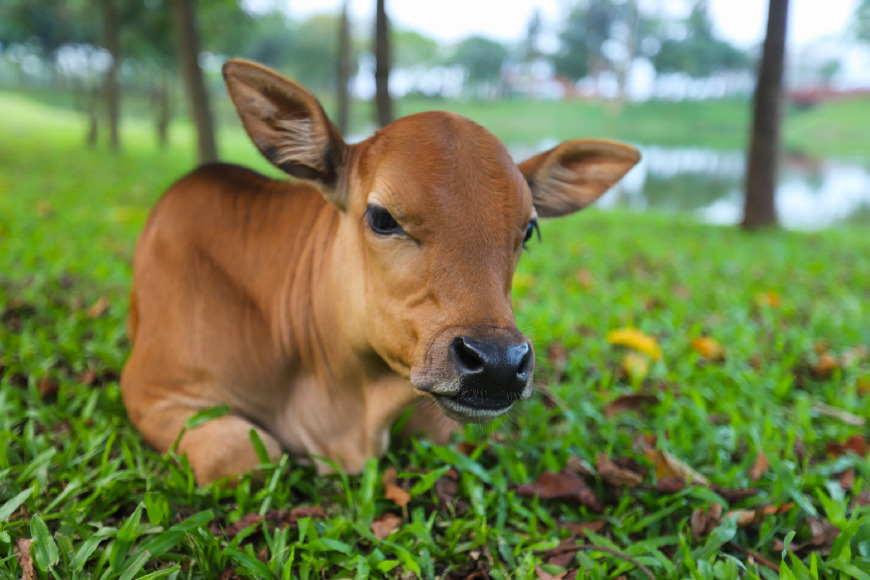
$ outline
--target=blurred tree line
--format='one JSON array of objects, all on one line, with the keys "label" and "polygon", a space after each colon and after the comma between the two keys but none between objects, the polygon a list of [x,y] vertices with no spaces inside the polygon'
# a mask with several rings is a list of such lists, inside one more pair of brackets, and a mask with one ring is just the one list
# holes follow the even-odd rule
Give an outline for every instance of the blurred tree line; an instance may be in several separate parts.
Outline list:
[{"label": "blurred tree line", "polygon": [[89,120],[88,143],[95,143],[100,132],[105,132],[112,147],[120,146],[118,128],[123,94],[146,98],[160,144],[166,142],[169,124],[177,109],[178,80],[182,79],[193,119],[200,135],[200,157],[215,158],[208,95],[220,86],[218,71],[224,55],[246,57],[277,69],[320,94],[336,94],[338,124],[347,127],[348,81],[359,71],[360,63],[374,62],[378,125],[389,121],[393,115],[386,82],[392,68],[461,67],[469,95],[506,96],[502,71],[511,63],[548,62],[566,83],[611,70],[622,91],[629,65],[638,57],[648,58],[659,72],[676,72],[699,78],[715,70],[745,70],[753,65],[749,56],[715,37],[704,0],[686,0],[693,6],[687,18],[666,17],[639,10],[637,0],[579,0],[571,4],[558,35],[558,51],[546,53],[540,49],[541,21],[537,13],[530,22],[527,37],[511,45],[475,35],[450,48],[413,31],[390,31],[384,0],[375,0],[377,21],[373,27],[352,27],[345,10],[339,15],[318,15],[302,20],[292,18],[274,2],[271,9],[252,13],[243,0],[4,0],[0,5],[0,43],[6,56],[17,64],[21,81],[38,70],[56,86],[69,86]]}]

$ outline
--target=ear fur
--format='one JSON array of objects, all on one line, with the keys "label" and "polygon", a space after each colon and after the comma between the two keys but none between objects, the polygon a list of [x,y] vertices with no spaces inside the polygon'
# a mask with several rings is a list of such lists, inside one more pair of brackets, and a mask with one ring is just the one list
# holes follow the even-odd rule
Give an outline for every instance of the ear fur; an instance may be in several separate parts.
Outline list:
[{"label": "ear fur", "polygon": [[233,59],[225,62],[222,70],[227,89],[247,133],[262,154],[272,163],[290,175],[319,183],[327,199],[342,209],[345,202],[336,193],[340,173],[343,168],[348,148],[335,126],[330,122],[318,100],[305,88],[265,67],[245,60]]},{"label": "ear fur", "polygon": [[628,172],[640,159],[640,154],[635,148],[621,143],[601,140],[585,139],[567,141],[548,151],[537,155],[519,164],[519,168],[525,177],[532,192],[534,206],[540,217],[557,217],[575,212],[591,204]]}]

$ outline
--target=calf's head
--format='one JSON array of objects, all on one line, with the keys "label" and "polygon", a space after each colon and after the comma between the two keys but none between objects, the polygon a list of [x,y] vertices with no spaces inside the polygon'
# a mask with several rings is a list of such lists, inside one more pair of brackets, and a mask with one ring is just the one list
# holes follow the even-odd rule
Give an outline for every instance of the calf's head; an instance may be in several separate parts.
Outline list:
[{"label": "calf's head", "polygon": [[529,340],[517,328],[511,306],[511,280],[524,247],[537,233],[539,218],[564,216],[589,205],[625,174],[640,159],[637,150],[619,143],[594,140],[571,140],[516,165],[501,142],[484,128],[461,116],[443,112],[422,113],[400,119],[359,144],[347,145],[316,99],[302,87],[256,64],[236,60],[225,63],[224,76],[231,96],[250,138],[270,161],[292,176],[314,182],[340,215],[333,235],[332,277],[343,291],[340,301],[342,339],[351,341],[359,351],[372,351],[419,391],[433,397],[447,416],[463,422],[484,422],[507,411],[515,401],[530,397],[535,354]]}]

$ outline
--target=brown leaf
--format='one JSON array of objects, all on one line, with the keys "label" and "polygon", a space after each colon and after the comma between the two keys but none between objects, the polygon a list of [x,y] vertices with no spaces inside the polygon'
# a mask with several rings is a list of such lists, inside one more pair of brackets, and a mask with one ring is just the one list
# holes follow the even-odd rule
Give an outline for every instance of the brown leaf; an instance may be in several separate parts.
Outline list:
[{"label": "brown leaf", "polygon": [[535,564],[536,573],[538,580],[561,580],[565,575],[565,571],[558,575],[553,575],[548,573],[541,568],[539,564]]},{"label": "brown leaf", "polygon": [[385,486],[385,497],[393,502],[398,506],[402,508],[404,513],[405,509],[411,498],[408,492],[397,485],[397,473],[395,467],[391,467],[386,469],[382,478],[383,485]]},{"label": "brown leaf", "polygon": [[14,552],[19,565],[23,572],[21,580],[36,580],[37,577],[35,571],[33,561],[31,555],[31,547],[33,539],[20,538],[16,540]]},{"label": "brown leaf", "polygon": [[712,483],[708,487],[709,487],[724,499],[730,503],[735,503],[757,495],[761,491],[756,488],[725,488]]},{"label": "brown leaf", "polygon": [[104,297],[100,297],[87,309],[86,314],[89,318],[93,319],[98,317],[102,315],[107,311],[109,307],[109,303],[108,299]]},{"label": "brown leaf", "polygon": [[400,528],[403,522],[402,518],[399,516],[390,512],[386,512],[378,517],[372,522],[372,531],[376,538],[380,540],[384,540],[392,533]]},{"label": "brown leaf", "polygon": [[855,497],[850,508],[850,509],[854,510],[858,507],[865,507],[870,505],[870,492],[865,488]]},{"label": "brown leaf", "polygon": [[567,467],[576,472],[582,476],[590,477],[594,475],[594,473],[590,468],[587,462],[583,460],[576,456],[572,456],[574,455],[568,457],[567,463]]},{"label": "brown leaf", "polygon": [[697,541],[705,537],[720,523],[719,519],[712,516],[708,510],[696,509],[692,512],[690,519],[690,529],[692,537]]},{"label": "brown leaf", "polygon": [[691,340],[690,347],[703,357],[709,361],[717,362],[725,360],[725,351],[721,344],[714,338],[707,336],[701,336]]},{"label": "brown leaf", "polygon": [[596,468],[602,480],[612,485],[619,486],[636,487],[642,483],[643,477],[639,474],[619,466],[603,453],[599,453],[596,462]]},{"label": "brown leaf", "polygon": [[770,466],[769,461],[763,451],[759,451],[758,455],[752,467],[749,472],[750,479],[756,481],[762,477],[768,470]]},{"label": "brown leaf", "polygon": [[463,455],[469,456],[477,449],[477,445],[473,443],[466,441],[460,441],[456,446],[457,451]]},{"label": "brown leaf", "polygon": [[575,278],[582,289],[589,290],[594,287],[594,283],[592,275],[590,271],[586,269],[578,269],[575,275]]},{"label": "brown leaf", "polygon": [[799,544],[793,544],[789,547],[792,551],[797,552],[807,549],[811,551],[817,551],[824,555],[829,554],[832,546],[841,531],[827,520],[822,518],[811,518],[806,521],[812,536],[809,540]]},{"label": "brown leaf", "polygon": [[707,485],[708,481],[704,476],[668,452],[661,450],[649,448],[645,448],[644,453],[654,464],[657,478],[661,479],[676,478],[698,484]]},{"label": "brown leaf", "polygon": [[559,383],[563,377],[567,363],[568,357],[566,348],[560,342],[553,342],[547,349],[547,356],[551,366],[551,380],[553,384]]},{"label": "brown leaf", "polygon": [[564,469],[557,474],[545,470],[535,482],[521,485],[517,489],[517,494],[523,497],[532,497],[537,496],[541,499],[563,501],[578,503],[594,511],[599,512],[603,510],[597,498],[582,478],[569,469]]},{"label": "brown leaf", "polygon": [[630,411],[636,412],[658,403],[658,399],[655,395],[638,393],[636,394],[629,394],[621,395],[609,403],[605,406],[604,413],[607,418],[611,418],[622,413]]},{"label": "brown leaf", "polygon": [[810,366],[810,372],[814,378],[822,380],[830,378],[835,370],[839,368],[838,360],[831,354],[826,352],[826,353],[819,355],[815,363]]},{"label": "brown leaf", "polygon": [[838,474],[834,474],[842,490],[847,491],[852,489],[855,483],[855,472],[854,467],[850,467]]},{"label": "brown leaf", "polygon": [[757,506],[751,509],[744,509],[732,510],[727,513],[725,517],[734,517],[738,526],[744,527],[753,524],[760,523],[766,516],[774,515],[788,511],[794,507],[794,503],[790,502],[779,506],[770,505],[762,506]]},{"label": "brown leaf", "polygon": [[593,520],[595,521],[581,522],[559,522],[559,528],[568,530],[571,534],[576,535],[585,538],[587,529],[595,533],[600,533],[605,527],[607,523],[605,520]]},{"label": "brown leaf", "polygon": [[828,452],[835,457],[845,455],[849,450],[855,453],[860,457],[866,457],[870,449],[870,444],[862,435],[854,435],[842,444],[828,441],[827,446]]},{"label": "brown leaf", "polygon": [[243,577],[238,575],[234,568],[228,567],[218,578],[218,580],[243,580]]},{"label": "brown leaf", "polygon": [[48,376],[44,376],[38,383],[38,388],[40,396],[44,398],[49,396],[56,395],[59,389],[59,385],[58,381]]},{"label": "brown leaf", "polygon": [[655,488],[656,492],[667,494],[675,494],[685,489],[686,485],[682,479],[675,477],[670,477],[668,478],[658,479]]},{"label": "brown leaf", "polygon": [[81,384],[88,386],[92,385],[96,382],[97,378],[97,374],[95,370],[88,368],[78,376],[77,381]]},{"label": "brown leaf", "polygon": [[269,525],[277,527],[282,526],[296,527],[298,520],[302,518],[322,518],[327,515],[320,506],[302,506],[287,510],[271,510],[264,515],[256,514],[246,514],[235,522],[227,524],[222,528],[217,522],[212,521],[208,528],[212,534],[217,536],[224,535],[229,539],[233,538],[246,528],[264,521]]}]

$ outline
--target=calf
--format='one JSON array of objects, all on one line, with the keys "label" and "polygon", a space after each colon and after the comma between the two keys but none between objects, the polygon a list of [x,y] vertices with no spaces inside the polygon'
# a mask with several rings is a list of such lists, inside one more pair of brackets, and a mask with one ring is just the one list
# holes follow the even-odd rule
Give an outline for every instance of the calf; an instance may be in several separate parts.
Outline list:
[{"label": "calf", "polygon": [[530,341],[517,329],[511,305],[511,280],[525,243],[534,235],[539,218],[566,215],[587,206],[621,178],[640,159],[636,150],[619,142],[571,140],[516,166],[502,143],[484,128],[459,115],[432,111],[400,119],[359,144],[347,145],[318,102],[306,89],[257,64],[231,59],[222,68],[226,84],[248,135],[267,159],[300,182],[275,181],[239,166],[220,164],[204,166],[172,185],[153,211],[136,246],[129,326],[133,349],[120,383],[131,420],[154,447],[164,452],[174,444],[188,418],[206,408],[226,403],[232,412],[184,433],[179,444],[200,484],[253,469],[260,462],[249,437],[253,428],[273,459],[286,451],[325,457],[348,471],[359,471],[367,458],[384,453],[391,423],[411,405],[429,399],[454,421],[484,423],[531,395],[534,355]]}]

